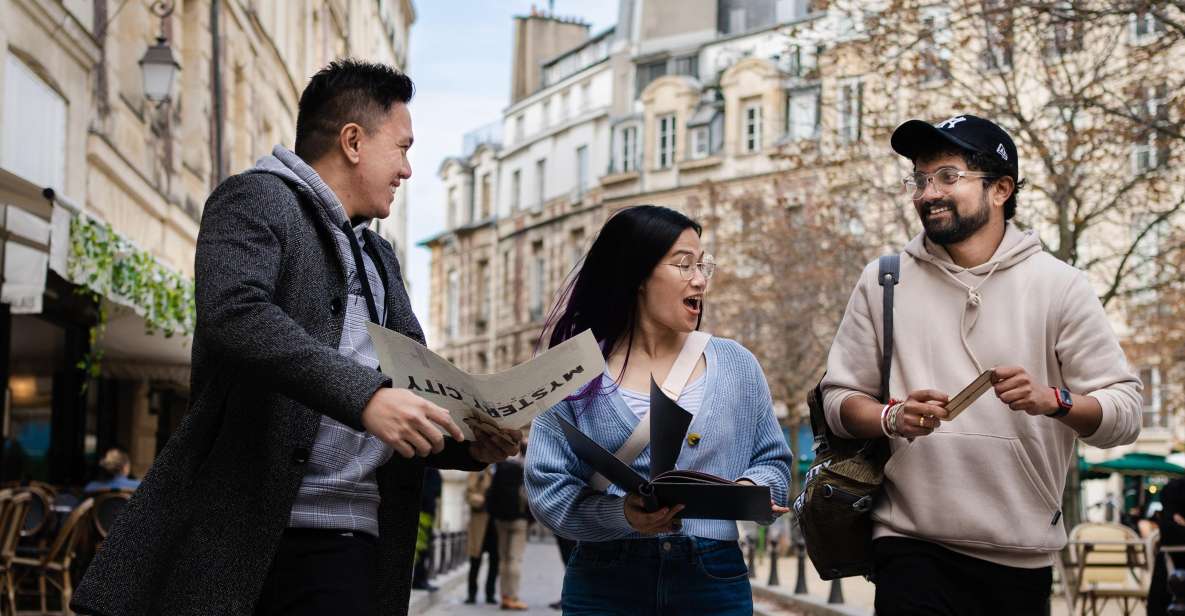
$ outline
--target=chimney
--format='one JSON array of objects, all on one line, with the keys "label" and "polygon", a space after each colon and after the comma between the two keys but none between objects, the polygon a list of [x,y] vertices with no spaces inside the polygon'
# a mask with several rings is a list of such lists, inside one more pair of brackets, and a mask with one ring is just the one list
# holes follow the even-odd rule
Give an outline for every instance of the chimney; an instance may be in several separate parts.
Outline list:
[{"label": "chimney", "polygon": [[559,19],[550,14],[541,13],[532,5],[531,14],[515,17],[511,105],[539,89],[542,83],[542,63],[586,42],[589,37],[590,25],[575,19]]}]

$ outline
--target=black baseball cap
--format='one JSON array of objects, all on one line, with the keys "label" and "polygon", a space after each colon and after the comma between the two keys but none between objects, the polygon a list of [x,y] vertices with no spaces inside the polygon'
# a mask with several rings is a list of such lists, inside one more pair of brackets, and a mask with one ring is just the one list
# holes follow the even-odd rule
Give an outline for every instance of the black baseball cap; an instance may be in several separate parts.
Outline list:
[{"label": "black baseball cap", "polygon": [[896,128],[891,137],[891,147],[899,154],[914,161],[919,155],[933,151],[938,145],[952,145],[999,159],[1008,167],[1010,176],[1015,180],[1019,178],[1017,152],[1014,142],[1007,132],[991,121],[969,114],[961,114],[932,125],[926,121],[915,119],[907,121]]}]

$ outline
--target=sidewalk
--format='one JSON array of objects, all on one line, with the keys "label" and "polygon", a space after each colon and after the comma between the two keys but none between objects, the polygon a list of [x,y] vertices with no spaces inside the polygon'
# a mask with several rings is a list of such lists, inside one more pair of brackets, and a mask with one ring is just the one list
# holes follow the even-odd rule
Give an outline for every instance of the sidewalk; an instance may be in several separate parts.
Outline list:
[{"label": "sidewalk", "polygon": [[523,614],[535,616],[558,616],[561,612],[549,608],[548,604],[558,601],[561,593],[564,570],[557,547],[552,538],[542,542],[532,539],[527,545],[524,560],[520,593],[521,599],[531,607],[528,611],[520,612],[501,611],[497,605],[485,605],[483,592],[486,569],[484,562],[480,573],[478,604],[468,605],[463,603],[466,596],[468,565],[463,565],[453,574],[457,576],[450,588],[443,587],[435,593],[433,604],[417,606],[414,598],[409,614],[427,616],[469,616],[503,614]]},{"label": "sidewalk", "polygon": [[[831,583],[820,579],[810,562],[805,561],[807,595],[795,595],[797,576],[797,558],[793,556],[778,557],[778,586],[767,585],[770,569],[770,557],[763,553],[754,567],[756,575],[752,580],[755,598],[767,599],[785,608],[795,609],[810,614],[835,614],[872,616],[875,593],[875,586],[862,577],[844,578],[840,584],[844,602],[838,605],[829,603]],[[1069,616],[1070,612],[1059,587],[1055,585],[1051,605],[1051,616]],[[1110,602],[1100,612],[1100,616],[1119,616],[1123,613],[1115,602]],[[1136,610],[1141,615],[1144,611],[1142,607]]]}]

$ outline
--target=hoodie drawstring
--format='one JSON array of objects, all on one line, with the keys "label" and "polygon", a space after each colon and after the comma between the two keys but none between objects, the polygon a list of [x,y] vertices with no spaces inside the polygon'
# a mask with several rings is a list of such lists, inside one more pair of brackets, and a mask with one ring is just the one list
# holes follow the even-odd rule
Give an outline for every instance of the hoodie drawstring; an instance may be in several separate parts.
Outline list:
[{"label": "hoodie drawstring", "polygon": [[997,260],[983,280],[973,287],[964,282],[944,267],[939,266],[938,269],[944,273],[967,291],[967,298],[963,310],[960,323],[960,339],[964,349],[973,362],[979,372],[983,373],[983,368],[971,348],[966,336],[977,321],[978,311],[974,316],[970,324],[967,324],[967,316],[969,311],[973,309],[977,311],[983,300],[979,291],[993,275],[1002,262]]}]

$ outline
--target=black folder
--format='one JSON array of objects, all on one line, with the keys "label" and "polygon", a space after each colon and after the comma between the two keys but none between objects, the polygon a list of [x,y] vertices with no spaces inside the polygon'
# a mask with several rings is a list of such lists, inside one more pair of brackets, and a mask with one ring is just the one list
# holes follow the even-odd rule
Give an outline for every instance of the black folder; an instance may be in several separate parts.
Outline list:
[{"label": "black folder", "polygon": [[774,519],[769,487],[742,484],[706,473],[674,469],[693,416],[664,394],[652,378],[650,419],[651,423],[651,451],[650,480],[644,478],[565,419],[559,417],[560,427],[573,451],[605,478],[626,492],[642,496],[649,510],[680,504],[686,506],[677,517],[688,519],[746,520],[768,522]]}]

